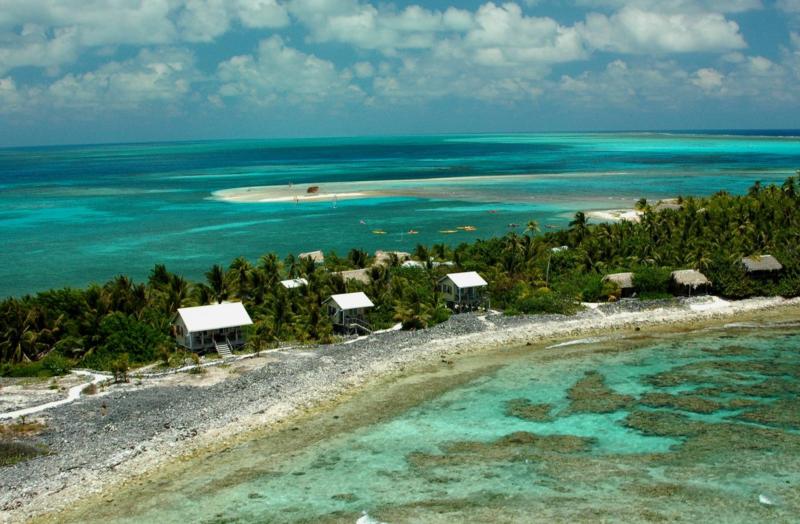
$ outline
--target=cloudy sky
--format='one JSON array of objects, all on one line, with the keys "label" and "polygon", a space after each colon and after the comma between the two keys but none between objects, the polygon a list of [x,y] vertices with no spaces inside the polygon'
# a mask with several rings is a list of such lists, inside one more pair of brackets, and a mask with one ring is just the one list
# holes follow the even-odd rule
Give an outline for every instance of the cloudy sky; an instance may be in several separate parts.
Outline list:
[{"label": "cloudy sky", "polygon": [[519,0],[516,4],[465,0],[429,0],[382,2],[367,0],[0,0],[0,145],[252,137],[514,131],[721,128],[800,128],[800,0]]}]

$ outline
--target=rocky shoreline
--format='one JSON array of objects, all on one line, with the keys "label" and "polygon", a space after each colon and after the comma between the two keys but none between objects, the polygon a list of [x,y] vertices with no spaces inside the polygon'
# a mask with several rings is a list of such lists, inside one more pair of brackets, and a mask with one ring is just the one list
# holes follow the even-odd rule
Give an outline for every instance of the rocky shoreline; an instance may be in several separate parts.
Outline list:
[{"label": "rocky shoreline", "polygon": [[275,350],[252,358],[246,368],[229,370],[224,378],[209,384],[174,383],[166,379],[145,379],[111,387],[101,395],[82,397],[75,402],[44,412],[39,417],[47,426],[35,439],[51,453],[0,469],[0,518],[6,522],[15,522],[58,511],[91,494],[113,491],[113,486],[187,454],[231,444],[251,430],[263,428],[331,400],[345,392],[414,365],[431,363],[457,353],[482,351],[654,325],[702,322],[776,308],[798,311],[800,299],[760,298],[728,303],[710,296],[688,299],[644,302],[628,301],[589,308],[574,316],[548,315],[518,317],[459,315],[434,328],[413,332],[391,331],[344,343],[310,349]]}]

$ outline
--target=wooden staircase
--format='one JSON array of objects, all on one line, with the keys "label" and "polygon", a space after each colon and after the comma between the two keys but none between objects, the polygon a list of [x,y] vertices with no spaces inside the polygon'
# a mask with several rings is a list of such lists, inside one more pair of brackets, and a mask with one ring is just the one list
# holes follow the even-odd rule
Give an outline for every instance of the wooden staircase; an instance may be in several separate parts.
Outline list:
[{"label": "wooden staircase", "polygon": [[224,359],[234,358],[231,349],[230,343],[226,340],[225,342],[220,342],[214,341],[216,352]]},{"label": "wooden staircase", "polygon": [[348,331],[358,333],[359,331],[363,333],[368,335],[372,333],[371,327],[366,321],[355,318],[351,318],[348,327]]}]

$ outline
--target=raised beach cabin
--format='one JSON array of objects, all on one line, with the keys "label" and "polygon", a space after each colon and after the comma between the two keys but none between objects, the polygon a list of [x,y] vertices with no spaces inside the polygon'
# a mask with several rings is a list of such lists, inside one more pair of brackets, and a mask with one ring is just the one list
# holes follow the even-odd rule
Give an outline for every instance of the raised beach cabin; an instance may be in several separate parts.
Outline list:
[{"label": "raised beach cabin", "polygon": [[302,253],[297,256],[301,259],[305,258],[309,258],[313,260],[315,264],[320,265],[324,263],[324,253],[320,250],[315,251]]},{"label": "raised beach cabin", "polygon": [[323,303],[335,329],[349,333],[358,332],[371,332],[371,328],[366,320],[365,315],[366,310],[375,306],[363,291],[354,293],[336,294],[326,299]]},{"label": "raised beach cabin", "polygon": [[690,296],[707,293],[710,289],[712,284],[710,280],[703,274],[699,271],[691,269],[686,270],[679,270],[671,272],[671,287],[674,294]]},{"label": "raised beach cabin", "polygon": [[232,349],[244,345],[245,339],[244,326],[252,325],[252,320],[241,302],[226,302],[224,303],[178,309],[176,319],[174,323],[176,340],[179,345],[193,352],[200,352],[210,350],[215,350],[223,357],[230,356]]},{"label": "raised beach cabin", "polygon": [[610,274],[602,278],[603,282],[612,282],[620,289],[621,297],[629,297],[633,295],[635,290],[633,279],[633,272],[622,273]]},{"label": "raised beach cabin", "polygon": [[456,311],[468,311],[480,308],[488,308],[488,298],[485,291],[488,284],[477,272],[472,271],[470,272],[451,273],[439,279],[437,283],[437,288],[442,294],[448,307]]},{"label": "raised beach cabin", "polygon": [[746,273],[750,276],[756,278],[767,279],[771,278],[776,279],[783,268],[782,264],[772,255],[767,254],[765,255],[754,255],[742,258],[741,261]]},{"label": "raised beach cabin", "polygon": [[294,279],[283,280],[279,282],[283,287],[290,290],[300,288],[308,285],[307,279],[303,278],[296,278]]}]

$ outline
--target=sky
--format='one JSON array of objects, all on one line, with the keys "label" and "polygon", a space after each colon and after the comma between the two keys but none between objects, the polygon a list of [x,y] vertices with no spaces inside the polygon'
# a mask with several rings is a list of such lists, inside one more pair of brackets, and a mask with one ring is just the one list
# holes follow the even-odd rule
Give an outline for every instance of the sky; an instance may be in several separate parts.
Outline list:
[{"label": "sky", "polygon": [[552,131],[693,129],[784,129],[800,127],[800,0],[521,0],[507,3],[466,0],[428,0],[384,2],[359,0],[0,0],[0,146],[234,138]]}]

